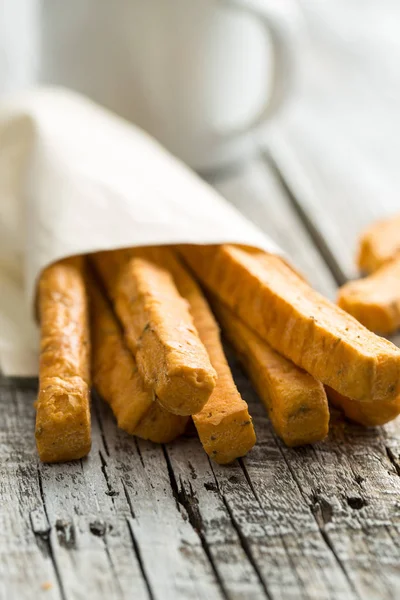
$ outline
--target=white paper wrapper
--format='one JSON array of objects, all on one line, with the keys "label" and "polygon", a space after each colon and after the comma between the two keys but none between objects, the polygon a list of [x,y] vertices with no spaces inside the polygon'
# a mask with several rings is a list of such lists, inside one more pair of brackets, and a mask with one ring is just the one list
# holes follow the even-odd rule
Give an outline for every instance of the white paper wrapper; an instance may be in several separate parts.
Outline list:
[{"label": "white paper wrapper", "polygon": [[144,132],[72,92],[54,88],[33,90],[20,95],[7,98],[0,106],[0,363],[3,374],[17,376],[33,376],[37,374],[37,331],[33,319],[32,306],[37,278],[44,267],[55,260],[71,255],[121,247],[181,243],[220,243],[227,242],[247,244],[273,252],[280,251],[267,237],[221,197],[217,192],[169,154]]}]

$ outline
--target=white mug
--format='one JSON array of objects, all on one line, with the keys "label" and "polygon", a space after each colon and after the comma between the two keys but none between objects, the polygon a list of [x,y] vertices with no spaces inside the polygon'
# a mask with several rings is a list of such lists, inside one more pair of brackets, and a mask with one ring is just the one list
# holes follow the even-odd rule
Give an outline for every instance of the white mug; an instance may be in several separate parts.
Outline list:
[{"label": "white mug", "polygon": [[254,130],[272,116],[282,103],[290,83],[292,66],[290,43],[282,18],[268,8],[274,0],[265,0],[262,10],[237,0],[106,0],[43,0],[40,78],[42,82],[65,85],[82,92],[148,131],[174,154],[199,171],[214,169],[237,160],[245,153]]}]

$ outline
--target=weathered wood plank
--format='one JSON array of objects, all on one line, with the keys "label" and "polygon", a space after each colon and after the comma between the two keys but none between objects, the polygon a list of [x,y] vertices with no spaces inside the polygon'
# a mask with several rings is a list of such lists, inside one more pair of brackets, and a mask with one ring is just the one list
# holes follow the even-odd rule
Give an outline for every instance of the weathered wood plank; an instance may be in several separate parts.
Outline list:
[{"label": "weathered wood plank", "polygon": [[312,507],[320,527],[362,598],[366,596],[392,598],[400,588],[400,559],[399,550],[391,535],[399,520],[398,500],[400,480],[388,458],[378,430],[368,430],[343,422],[342,418],[335,413],[328,444],[317,444],[314,448],[314,456],[307,454],[304,449],[290,450],[280,444],[281,450],[294,474],[297,483],[305,499]]},{"label": "weathered wood plank", "polygon": [[258,444],[242,462],[243,469],[241,473],[233,472],[232,466],[225,470],[214,464],[213,468],[219,485],[230,508],[233,517],[239,525],[248,544],[252,549],[253,555],[272,598],[356,598],[349,580],[323,536],[311,508],[312,502],[305,501],[290,467],[282,453],[271,425],[251,386],[235,361],[230,359],[235,373],[235,379],[244,398],[248,401],[255,425],[258,440]]},{"label": "weathered wood plank", "polygon": [[0,385],[0,405],[2,417],[0,424],[0,596],[1,600],[47,597],[52,600],[58,600],[64,597],[59,583],[57,569],[49,542],[50,527],[46,514],[39,483],[33,430],[33,419],[34,411],[31,400],[31,393],[27,396],[16,391],[12,385]]},{"label": "weathered wood plank", "polygon": [[114,498],[105,473],[103,457],[105,453],[97,420],[93,417],[92,434],[92,451],[87,459],[64,464],[40,464],[38,468],[44,504],[50,527],[50,543],[55,562],[62,582],[65,597],[73,599],[130,598],[134,587],[136,597],[145,600],[149,597],[132,542],[127,521],[129,507],[127,502],[117,510],[114,503]]},{"label": "weathered wood plank", "polygon": [[162,447],[142,440],[136,440],[122,431],[117,429],[107,406],[101,406],[100,412],[103,425],[103,429],[109,452],[107,467],[109,471],[109,481],[113,491],[119,497],[125,496],[130,506],[129,524],[132,536],[140,558],[143,572],[155,599],[178,599],[196,598],[200,600],[212,598],[224,598],[225,595],[202,544],[201,538],[185,508],[176,495],[175,485],[168,471],[168,465]]},{"label": "weathered wood plank", "polygon": [[[283,597],[328,598],[338,597],[345,598],[360,597],[393,598],[400,588],[400,558],[396,532],[399,528],[399,478],[385,451],[379,430],[367,430],[345,422],[336,414],[328,441],[310,448],[288,449],[275,436],[261,406],[254,402],[254,394],[245,376],[240,377],[235,368],[235,378],[242,393],[249,403],[254,420],[258,439],[257,447],[243,460],[244,467],[265,517],[256,515],[257,528],[266,521],[272,563],[263,555],[262,568],[271,596],[279,598],[281,590],[286,589]],[[246,509],[246,503],[237,490],[237,474],[233,479],[234,487],[225,469],[213,466],[221,489],[233,487],[228,502],[232,503],[232,514],[241,525],[245,536],[254,511],[251,507]],[[274,537],[282,535],[286,556],[283,561],[279,542]],[[301,593],[296,588],[296,582],[289,580],[296,574],[301,584]],[[263,544],[258,541],[255,552],[256,556]],[[254,543],[254,533],[249,540]],[[291,559],[288,568],[287,555]]]},{"label": "weathered wood plank", "polygon": [[[207,456],[198,441],[197,434],[193,431],[182,439],[179,444],[175,443],[169,444],[166,450],[169,463],[172,470],[179,502],[186,507],[190,520],[199,533],[217,571],[223,587],[228,597],[232,599],[251,598],[255,600],[266,596],[266,587],[264,582],[259,580],[258,567],[255,563],[246,543],[241,539],[232,516],[220,491],[211,465]],[[237,462],[231,467],[234,472],[241,474],[240,466]]]}]

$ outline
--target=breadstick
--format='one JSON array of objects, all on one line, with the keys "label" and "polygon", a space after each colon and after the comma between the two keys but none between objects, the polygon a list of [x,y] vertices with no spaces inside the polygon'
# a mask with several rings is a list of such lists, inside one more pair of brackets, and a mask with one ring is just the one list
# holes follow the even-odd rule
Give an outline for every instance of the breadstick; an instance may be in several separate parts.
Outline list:
[{"label": "breadstick", "polygon": [[82,458],[89,453],[91,442],[89,356],[89,340],[87,299],[84,281],[84,262],[82,256],[63,260],[45,269],[40,278],[38,289],[38,310],[41,329],[41,348],[39,374],[39,393],[37,402],[36,427],[35,433],[37,447],[40,458],[43,462],[59,462]]},{"label": "breadstick", "polygon": [[373,223],[369,228],[365,230],[360,239],[357,262],[360,269],[367,273],[371,273],[375,271],[385,263],[394,258],[400,251],[400,214],[393,217]]},{"label": "breadstick", "polygon": [[338,298],[338,305],[354,317],[361,323],[369,329],[384,334],[390,334],[400,327],[400,255],[398,257],[385,264],[372,274],[362,279],[351,281],[340,288]]},{"label": "breadstick", "polygon": [[184,432],[188,419],[168,412],[156,402],[154,393],[150,388],[146,387],[142,378],[138,371],[134,357],[126,346],[121,328],[108,303],[92,278],[89,286],[91,311],[92,353],[92,366],[93,382],[99,393],[110,406],[117,420],[118,426],[130,434],[159,443],[165,443],[171,441]]},{"label": "breadstick", "polygon": [[217,384],[207,402],[199,413],[192,415],[195,426],[204,449],[209,456],[219,464],[223,464],[231,462],[236,458],[243,456],[254,446],[256,439],[252,420],[249,414],[247,404],[241,397],[235,384],[221,344],[219,328],[208,304],[200,288],[182,264],[173,250],[164,248],[153,248],[152,253],[152,258],[169,270],[182,297],[187,300],[196,328],[203,343],[206,348],[212,364],[217,373]]},{"label": "breadstick", "polygon": [[189,415],[200,411],[208,399],[216,384],[216,374],[210,363],[207,353],[199,338],[186,302],[180,295],[169,272],[151,259],[148,248],[126,251],[102,252],[93,256],[94,264],[113,303],[116,312],[123,325],[127,343],[136,360],[137,365],[146,385],[153,389],[161,405],[168,411],[181,415]]},{"label": "breadstick", "polygon": [[269,255],[262,261],[257,260],[258,251],[230,245],[215,246],[181,246],[180,250],[186,260],[205,285],[238,316],[277,351],[307,371],[318,380],[347,396],[362,401],[378,401],[394,399],[400,394],[400,350],[388,341],[373,334],[354,319],[314,290],[301,279],[277,256]]},{"label": "breadstick", "polygon": [[396,418],[400,413],[400,396],[390,401],[383,401],[379,403],[369,402],[360,402],[352,400],[346,397],[326,386],[326,390],[330,403],[343,411],[347,418],[368,427],[381,426]]},{"label": "breadstick", "polygon": [[243,323],[227,308],[220,301],[214,301],[213,307],[227,337],[237,352],[241,361],[248,372],[251,380],[266,408],[275,431],[288,446],[296,446],[316,442],[325,438],[329,429],[329,409],[325,391],[322,384],[310,375],[276,352],[256,334]]}]

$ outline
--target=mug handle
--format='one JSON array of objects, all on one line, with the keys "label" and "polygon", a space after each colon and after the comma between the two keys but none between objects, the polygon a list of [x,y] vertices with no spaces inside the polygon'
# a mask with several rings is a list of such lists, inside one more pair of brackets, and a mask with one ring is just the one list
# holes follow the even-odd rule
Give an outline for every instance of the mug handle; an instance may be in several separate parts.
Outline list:
[{"label": "mug handle", "polygon": [[289,95],[294,83],[294,54],[289,38],[289,33],[283,25],[282,20],[276,17],[262,9],[246,3],[242,0],[221,0],[221,5],[242,11],[253,16],[262,23],[266,34],[272,43],[273,55],[273,67],[271,79],[271,91],[267,102],[254,118],[242,126],[221,135],[225,138],[238,135],[257,128],[262,125],[279,111]]}]

